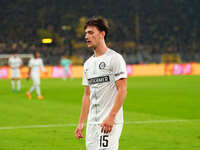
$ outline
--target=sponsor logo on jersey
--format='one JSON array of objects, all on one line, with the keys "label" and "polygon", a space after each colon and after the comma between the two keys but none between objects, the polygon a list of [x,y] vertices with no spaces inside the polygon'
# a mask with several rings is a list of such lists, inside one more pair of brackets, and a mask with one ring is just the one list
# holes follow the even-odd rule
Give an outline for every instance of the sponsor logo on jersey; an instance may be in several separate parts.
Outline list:
[{"label": "sponsor logo on jersey", "polygon": [[92,78],[88,79],[88,81],[90,85],[94,84],[99,83],[109,82],[110,80],[109,76],[104,76],[100,77]]},{"label": "sponsor logo on jersey", "polygon": [[104,69],[106,65],[105,62],[100,62],[99,67],[99,69]]}]

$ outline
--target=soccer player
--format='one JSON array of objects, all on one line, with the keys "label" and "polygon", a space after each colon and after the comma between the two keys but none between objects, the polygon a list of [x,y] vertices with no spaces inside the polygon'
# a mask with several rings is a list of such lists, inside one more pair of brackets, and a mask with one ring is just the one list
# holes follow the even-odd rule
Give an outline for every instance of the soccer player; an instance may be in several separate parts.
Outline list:
[{"label": "soccer player", "polygon": [[87,118],[86,141],[86,150],[117,150],[119,145],[119,140],[123,126],[123,102],[126,96],[127,92],[126,80],[127,76],[126,68],[126,64],[124,60],[120,54],[111,49],[107,47],[105,41],[108,31],[108,24],[104,19],[100,18],[93,18],[86,23],[84,28],[85,30],[85,39],[89,48],[92,48],[94,51],[94,55],[92,56],[85,62],[84,67],[82,84],[84,85],[84,92],[82,100],[82,105],[79,123],[75,131],[75,135],[77,139],[83,138],[82,133],[84,129],[84,123]]},{"label": "soccer player", "polygon": [[60,62],[63,67],[64,67],[63,74],[63,78],[65,81],[67,76],[69,76],[72,80],[72,75],[70,71],[70,69],[71,61],[64,56],[61,58],[61,62]]},{"label": "soccer player", "polygon": [[8,63],[11,69],[11,79],[12,91],[14,92],[16,91],[15,87],[15,83],[17,83],[17,91],[19,92],[21,88],[20,75],[20,68],[22,65],[22,61],[20,57],[15,53],[9,58]]},{"label": "soccer player", "polygon": [[35,89],[39,100],[42,100],[43,98],[42,94],[41,96],[40,85],[40,68],[44,73],[45,71],[45,67],[44,69],[43,61],[40,57],[40,53],[36,51],[35,53],[34,51],[34,58],[31,58],[29,62],[29,71],[27,79],[31,78],[29,77],[31,76],[33,83],[33,85],[27,93],[26,91],[26,94],[29,100],[30,98],[31,100],[31,94]]}]

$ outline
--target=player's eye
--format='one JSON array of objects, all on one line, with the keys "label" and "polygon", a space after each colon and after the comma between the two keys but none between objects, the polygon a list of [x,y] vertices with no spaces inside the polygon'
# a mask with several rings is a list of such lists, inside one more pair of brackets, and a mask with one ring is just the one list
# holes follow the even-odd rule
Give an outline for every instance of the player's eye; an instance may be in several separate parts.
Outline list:
[{"label": "player's eye", "polygon": [[93,34],[94,32],[93,31],[89,31],[88,34]]}]

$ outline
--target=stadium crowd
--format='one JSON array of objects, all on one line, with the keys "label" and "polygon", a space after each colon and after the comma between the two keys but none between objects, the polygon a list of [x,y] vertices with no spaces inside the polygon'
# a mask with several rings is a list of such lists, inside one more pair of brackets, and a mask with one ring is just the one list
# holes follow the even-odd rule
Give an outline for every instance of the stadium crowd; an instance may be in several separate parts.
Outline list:
[{"label": "stadium crowd", "polygon": [[[22,54],[31,53],[35,50],[40,51],[41,55],[44,59],[44,63],[47,64],[55,65],[59,64],[61,56],[65,55],[80,59],[84,62],[90,52],[84,43],[83,25],[88,17],[97,16],[102,16],[108,19],[112,27],[109,35],[110,47],[120,52],[124,57],[128,64],[161,63],[176,62],[174,63],[195,62],[200,62],[200,37],[199,33],[200,17],[200,13],[198,8],[200,1],[196,0],[192,1],[176,0],[158,1],[160,0],[144,1],[131,1],[130,3],[126,3],[122,0],[117,3],[115,1],[115,8],[112,4],[114,0],[107,1],[103,0],[99,2],[93,3],[89,1],[84,4],[79,5],[75,2],[71,0],[67,1],[62,0],[60,1],[52,0],[50,1],[42,0],[38,2],[33,0],[19,0],[14,4],[10,1],[0,1],[0,16],[1,20],[0,29],[0,54],[10,54],[14,51],[17,51]],[[51,44],[42,44],[41,39],[46,37],[51,38],[55,41]],[[127,8],[122,11],[117,11],[122,8]],[[82,62],[77,61],[77,64]],[[98,9],[91,9],[95,7]]]}]

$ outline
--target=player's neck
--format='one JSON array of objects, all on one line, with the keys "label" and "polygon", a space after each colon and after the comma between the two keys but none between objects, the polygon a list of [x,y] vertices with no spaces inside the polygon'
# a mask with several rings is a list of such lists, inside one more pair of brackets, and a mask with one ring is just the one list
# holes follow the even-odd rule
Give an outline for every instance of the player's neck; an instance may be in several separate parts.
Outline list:
[{"label": "player's neck", "polygon": [[108,48],[105,43],[100,44],[98,47],[97,46],[94,50],[94,56],[97,57],[101,56],[102,55],[106,52]]}]

